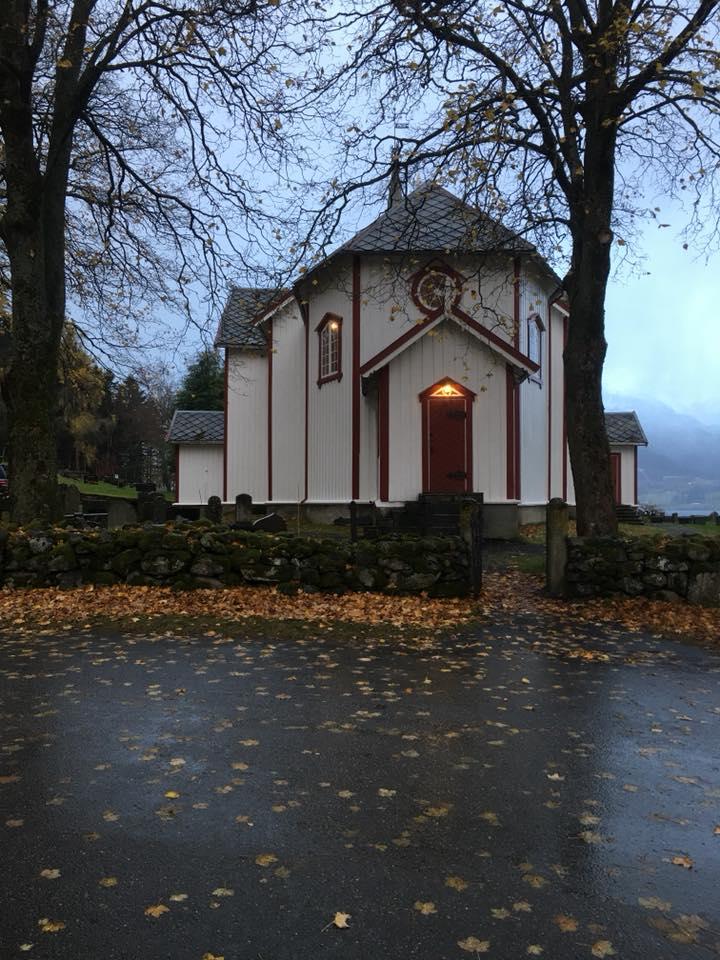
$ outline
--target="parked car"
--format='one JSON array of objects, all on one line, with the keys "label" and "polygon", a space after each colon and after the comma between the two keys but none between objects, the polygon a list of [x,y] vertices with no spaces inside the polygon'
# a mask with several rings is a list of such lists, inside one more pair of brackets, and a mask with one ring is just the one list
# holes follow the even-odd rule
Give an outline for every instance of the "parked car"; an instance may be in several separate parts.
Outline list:
[{"label": "parked car", "polygon": [[9,491],[9,488],[6,468],[0,463],[0,497],[8,495]]}]

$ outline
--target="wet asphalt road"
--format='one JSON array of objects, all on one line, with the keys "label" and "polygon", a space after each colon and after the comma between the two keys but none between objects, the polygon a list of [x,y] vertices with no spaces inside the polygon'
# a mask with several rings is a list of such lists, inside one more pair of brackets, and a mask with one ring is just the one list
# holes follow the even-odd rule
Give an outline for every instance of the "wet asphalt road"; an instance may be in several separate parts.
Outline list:
[{"label": "wet asphalt road", "polygon": [[[569,634],[540,621],[508,621],[488,630],[469,631],[444,648],[422,651],[299,630],[297,639],[204,636],[126,637],[87,633],[0,640],[0,956],[71,960],[234,960],[514,958],[705,958],[720,955],[720,658],[694,648],[623,636],[619,631],[578,632],[587,659],[567,655]],[[347,930],[329,925],[337,911],[350,914]]]}]

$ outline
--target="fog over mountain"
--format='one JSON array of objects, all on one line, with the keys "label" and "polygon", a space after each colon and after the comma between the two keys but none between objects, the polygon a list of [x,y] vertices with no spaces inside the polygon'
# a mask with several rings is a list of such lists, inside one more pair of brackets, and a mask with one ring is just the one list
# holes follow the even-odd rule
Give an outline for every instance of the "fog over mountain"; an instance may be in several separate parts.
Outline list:
[{"label": "fog over mountain", "polygon": [[652,503],[667,509],[697,509],[699,513],[720,509],[720,413],[717,409],[701,408],[698,417],[679,412],[667,404],[648,397],[635,397],[605,392],[604,400],[606,411],[635,410],[648,438],[649,447],[639,449],[639,498],[642,503]]}]

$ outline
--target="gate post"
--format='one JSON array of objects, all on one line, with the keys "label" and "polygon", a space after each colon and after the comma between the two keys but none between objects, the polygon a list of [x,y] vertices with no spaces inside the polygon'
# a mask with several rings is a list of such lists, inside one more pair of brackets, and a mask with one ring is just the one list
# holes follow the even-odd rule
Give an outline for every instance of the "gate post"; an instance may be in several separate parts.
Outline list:
[{"label": "gate post", "polygon": [[565,573],[567,558],[568,506],[561,498],[553,498],[548,502],[546,517],[546,587],[551,596],[564,596],[566,588]]},{"label": "gate post", "polygon": [[481,492],[471,506],[470,519],[470,583],[473,596],[479,596],[482,586],[482,556],[483,534],[483,512],[484,496]]}]

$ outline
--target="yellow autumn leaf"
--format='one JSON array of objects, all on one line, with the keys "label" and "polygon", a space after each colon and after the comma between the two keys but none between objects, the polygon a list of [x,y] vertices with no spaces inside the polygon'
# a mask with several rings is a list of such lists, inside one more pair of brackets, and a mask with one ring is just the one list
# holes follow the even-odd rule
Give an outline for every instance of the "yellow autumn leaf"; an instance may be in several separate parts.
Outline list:
[{"label": "yellow autumn leaf", "polygon": [[67,58],[62,58],[57,61],[57,66],[62,69],[67,69],[73,66],[73,64],[71,60]]},{"label": "yellow autumn leaf", "polygon": [[150,916],[155,918],[159,918],[163,913],[169,912],[169,908],[165,905],[161,904],[153,905],[147,907],[144,912],[146,916]]},{"label": "yellow autumn leaf", "polygon": [[177,791],[169,790],[164,793],[165,797],[169,799],[176,799],[180,797],[180,795]]},{"label": "yellow autumn leaf", "polygon": [[474,936],[470,936],[462,940],[457,941],[458,946],[463,950],[472,953],[485,953],[489,950],[490,944],[490,940],[480,940]]},{"label": "yellow autumn leaf", "polygon": [[40,871],[40,876],[46,879],[52,880],[56,879],[60,877],[60,870],[56,868],[50,869],[44,869]]},{"label": "yellow autumn leaf", "polygon": [[114,822],[119,820],[119,815],[111,810],[107,810],[103,812],[103,819],[108,822]]},{"label": "yellow autumn leaf", "polygon": [[436,818],[441,818],[447,816],[450,808],[444,805],[442,806],[435,806],[426,808],[423,812],[425,816]]},{"label": "yellow autumn leaf", "polygon": [[253,747],[259,745],[259,741],[255,739],[244,739],[239,741],[242,746],[249,747]]},{"label": "yellow autumn leaf", "polygon": [[541,876],[536,874],[525,874],[522,878],[524,882],[528,883],[531,886],[536,889],[541,889],[547,884],[547,880]]},{"label": "yellow autumn leaf", "polygon": [[98,882],[100,886],[107,888],[111,888],[117,886],[118,882],[117,877],[102,877]]},{"label": "yellow autumn leaf", "polygon": [[231,765],[231,769],[245,771],[249,769],[249,764],[242,762],[233,762]]},{"label": "yellow autumn leaf", "polygon": [[603,958],[615,955],[615,951],[610,941],[606,940],[598,940],[592,945],[591,952],[594,957],[599,958]]},{"label": "yellow autumn leaf", "polygon": [[234,890],[230,888],[218,887],[213,890],[212,893],[213,896],[222,897],[229,897],[234,896]]},{"label": "yellow autumn leaf", "polygon": [[543,947],[537,944],[532,944],[527,947],[526,951],[527,955],[534,956],[540,956],[544,952]]},{"label": "yellow autumn leaf", "polygon": [[692,869],[695,861],[687,855],[675,855],[671,860],[672,864],[680,866],[686,869]]},{"label": "yellow autumn leaf", "polygon": [[340,912],[336,912],[333,919],[332,924],[337,928],[343,929],[348,928],[348,921],[351,917],[350,913]]},{"label": "yellow autumn leaf", "polygon": [[510,917],[512,913],[505,908],[492,908],[490,912],[495,919],[506,919]]},{"label": "yellow autumn leaf", "polygon": [[429,915],[437,913],[437,911],[434,902],[428,902],[416,901],[414,904],[414,909],[423,915]]},{"label": "yellow autumn leaf", "polygon": [[225,960],[224,956],[214,954],[210,952],[205,952],[200,960]]},{"label": "yellow autumn leaf", "polygon": [[462,891],[466,889],[469,883],[458,876],[451,875],[446,878],[445,885],[458,891]]},{"label": "yellow autumn leaf", "polygon": [[518,912],[523,912],[528,913],[532,912],[532,908],[531,904],[526,901],[522,900],[513,903],[513,911]]},{"label": "yellow autumn leaf", "polygon": [[188,899],[188,895],[185,893],[177,893],[170,895],[169,900],[173,902],[182,902]]},{"label": "yellow autumn leaf", "polygon": [[656,897],[643,898],[638,898],[638,902],[644,909],[653,910],[658,910],[662,912],[666,912],[670,910],[672,905],[670,902],[662,900]]},{"label": "yellow autumn leaf", "polygon": [[265,854],[260,854],[255,858],[255,862],[258,866],[265,867],[269,866],[276,862],[277,862],[277,856],[272,853],[263,853]]},{"label": "yellow autumn leaf", "polygon": [[65,929],[65,923],[61,921],[54,921],[47,918],[43,918],[38,921],[38,926],[43,933],[54,933]]},{"label": "yellow autumn leaf", "polygon": [[558,914],[553,918],[553,922],[557,925],[560,930],[565,933],[578,931],[578,923],[576,919],[570,916],[562,914]]}]

